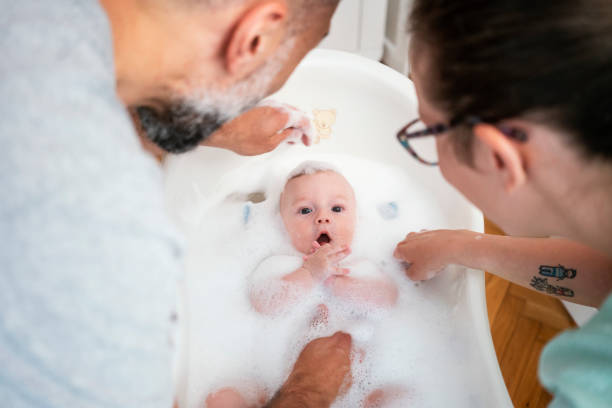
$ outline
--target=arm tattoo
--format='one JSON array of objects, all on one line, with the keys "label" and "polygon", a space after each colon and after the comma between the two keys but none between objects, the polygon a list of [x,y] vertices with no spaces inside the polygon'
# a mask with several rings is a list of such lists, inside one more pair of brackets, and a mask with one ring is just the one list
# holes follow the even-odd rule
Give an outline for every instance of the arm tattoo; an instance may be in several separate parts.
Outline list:
[{"label": "arm tattoo", "polygon": [[533,276],[531,281],[530,286],[539,291],[554,295],[570,297],[574,297],[574,290],[565,287],[557,286],[548,283],[548,278],[540,278],[536,276]]},{"label": "arm tattoo", "polygon": [[539,274],[545,276],[553,278],[557,278],[557,281],[562,280],[566,278],[571,279],[575,278],[577,271],[576,269],[565,268],[563,265],[559,264],[558,266],[540,265],[539,268]]}]

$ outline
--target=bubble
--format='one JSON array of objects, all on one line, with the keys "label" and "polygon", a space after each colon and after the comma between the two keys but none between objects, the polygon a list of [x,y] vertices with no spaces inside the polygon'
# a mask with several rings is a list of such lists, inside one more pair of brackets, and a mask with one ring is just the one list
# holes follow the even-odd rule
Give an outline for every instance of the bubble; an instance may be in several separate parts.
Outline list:
[{"label": "bubble", "polygon": [[[361,407],[369,396],[378,390],[406,389],[407,393],[383,406],[470,406],[467,401],[462,405],[461,395],[478,394],[481,381],[477,374],[466,374],[465,363],[454,354],[461,349],[467,357],[474,346],[469,343],[471,326],[462,324],[470,318],[466,311],[453,309],[464,292],[464,275],[450,270],[429,281],[417,284],[407,279],[401,265],[392,255],[394,247],[409,232],[444,224],[444,217],[435,207],[437,200],[416,180],[382,164],[340,155],[315,155],[298,158],[287,154],[265,162],[256,161],[227,175],[219,181],[219,189],[201,205],[206,210],[201,222],[190,237],[186,261],[188,348],[186,355],[187,379],[187,408],[200,407],[210,393],[225,387],[232,387],[242,392],[245,398],[255,398],[263,388],[270,396],[283,384],[300,352],[309,341],[341,330],[350,333],[353,339],[352,388],[334,403],[334,407]],[[348,265],[367,265],[362,268],[351,268],[353,276],[366,279],[374,273],[384,273],[398,289],[397,304],[392,308],[376,307],[357,301],[337,298],[323,284],[306,293],[284,283],[280,278],[301,266],[303,257],[292,246],[279,214],[278,200],[288,173],[305,159],[332,162],[353,186],[357,201],[358,219],[351,255],[343,261]],[[252,297],[261,297],[259,312]],[[321,305],[325,305],[327,313],[321,314]]]}]

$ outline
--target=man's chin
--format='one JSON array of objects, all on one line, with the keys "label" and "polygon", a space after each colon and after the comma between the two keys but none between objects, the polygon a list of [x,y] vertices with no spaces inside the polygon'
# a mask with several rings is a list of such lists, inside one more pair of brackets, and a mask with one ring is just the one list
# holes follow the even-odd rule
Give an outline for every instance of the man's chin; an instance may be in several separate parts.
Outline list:
[{"label": "man's chin", "polygon": [[178,154],[191,150],[207,139],[226,122],[229,118],[216,112],[208,113],[198,113],[193,110],[182,107],[174,108],[164,114],[160,114],[152,108],[146,107],[138,107],[136,111],[140,120],[142,128],[148,139],[167,152]]}]

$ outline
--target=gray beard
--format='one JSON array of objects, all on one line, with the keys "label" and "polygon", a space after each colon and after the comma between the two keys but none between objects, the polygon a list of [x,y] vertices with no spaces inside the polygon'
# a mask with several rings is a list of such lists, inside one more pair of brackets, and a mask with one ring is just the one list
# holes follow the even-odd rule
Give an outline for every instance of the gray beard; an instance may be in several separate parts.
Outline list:
[{"label": "gray beard", "polygon": [[188,97],[178,98],[169,104],[164,112],[160,113],[147,106],[140,106],[136,108],[142,127],[148,138],[162,149],[172,153],[180,153],[188,151],[205,141],[227,121],[250,109],[260,100],[265,97],[271,82],[282,67],[294,42],[294,38],[289,38],[279,48],[275,56],[264,65],[247,78],[225,90],[217,89],[201,90]]},{"label": "gray beard", "polygon": [[[138,107],[136,111],[138,115],[143,129],[149,139],[161,148],[170,153],[182,153],[190,150],[206,140],[227,121],[231,118],[217,110],[211,110],[207,112],[200,112],[191,105],[179,102],[170,106],[164,114],[160,114],[153,109],[145,106]],[[245,110],[250,107],[246,105]]]}]

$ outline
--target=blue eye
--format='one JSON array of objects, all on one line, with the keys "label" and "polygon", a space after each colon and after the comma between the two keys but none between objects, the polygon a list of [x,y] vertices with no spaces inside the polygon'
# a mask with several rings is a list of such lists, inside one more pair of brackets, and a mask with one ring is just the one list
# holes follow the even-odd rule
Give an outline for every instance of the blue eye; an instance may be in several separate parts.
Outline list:
[{"label": "blue eye", "polygon": [[340,206],[334,206],[333,208],[332,206],[332,211],[335,212],[342,212],[343,208]]},{"label": "blue eye", "polygon": [[305,207],[306,208],[301,208],[299,211],[300,214],[306,215],[312,212],[312,209]]}]

